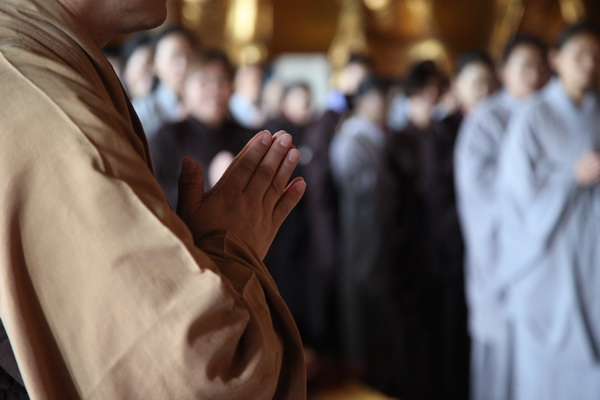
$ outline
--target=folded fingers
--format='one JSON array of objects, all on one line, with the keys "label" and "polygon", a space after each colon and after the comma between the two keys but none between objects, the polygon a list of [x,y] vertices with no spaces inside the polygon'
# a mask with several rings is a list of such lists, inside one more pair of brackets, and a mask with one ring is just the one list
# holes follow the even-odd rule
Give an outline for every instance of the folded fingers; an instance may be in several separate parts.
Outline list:
[{"label": "folded fingers", "polygon": [[294,159],[295,149],[288,157],[288,153],[292,147],[292,137],[288,134],[281,134],[275,138],[270,148],[256,169],[247,186],[244,192],[249,195],[263,202],[266,193],[274,186],[275,191],[283,192],[287,183],[288,176],[285,182],[283,182],[284,174],[279,172],[280,168],[289,169],[289,163],[295,164],[290,159]]}]

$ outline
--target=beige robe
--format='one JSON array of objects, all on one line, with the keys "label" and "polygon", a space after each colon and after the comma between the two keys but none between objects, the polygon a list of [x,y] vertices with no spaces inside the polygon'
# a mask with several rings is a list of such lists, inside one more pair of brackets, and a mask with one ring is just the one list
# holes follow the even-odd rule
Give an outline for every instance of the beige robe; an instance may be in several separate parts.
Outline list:
[{"label": "beige robe", "polygon": [[295,324],[264,265],[242,241],[227,231],[214,232],[195,244],[188,229],[170,209],[151,171],[144,133],[109,63],[56,0],[1,0],[0,5],[0,253],[0,315],[8,333],[28,391],[33,399],[305,399],[305,370],[301,343]]}]

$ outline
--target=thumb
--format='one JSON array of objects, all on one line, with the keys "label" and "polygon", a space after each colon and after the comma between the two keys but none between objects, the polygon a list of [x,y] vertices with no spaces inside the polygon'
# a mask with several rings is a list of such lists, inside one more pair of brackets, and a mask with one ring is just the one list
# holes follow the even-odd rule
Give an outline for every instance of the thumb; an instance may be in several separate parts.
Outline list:
[{"label": "thumb", "polygon": [[195,161],[189,157],[184,157],[182,161],[182,169],[178,181],[178,190],[177,213],[180,217],[184,218],[186,216],[194,214],[197,209],[202,203],[204,196],[204,178],[201,166]]}]

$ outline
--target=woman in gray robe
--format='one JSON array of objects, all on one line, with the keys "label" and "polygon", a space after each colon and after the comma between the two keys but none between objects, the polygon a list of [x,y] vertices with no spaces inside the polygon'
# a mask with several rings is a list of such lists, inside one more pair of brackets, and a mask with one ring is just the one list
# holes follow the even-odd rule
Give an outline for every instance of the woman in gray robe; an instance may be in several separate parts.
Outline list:
[{"label": "woman in gray robe", "polygon": [[[342,123],[332,142],[330,153],[332,175],[338,193],[340,245],[340,263],[338,271],[338,303],[342,336],[340,341],[343,361],[360,373],[366,370],[368,362],[367,358],[373,356],[373,350],[368,348],[370,343],[381,349],[381,335],[385,333],[374,327],[375,314],[386,311],[370,306],[381,299],[381,275],[378,270],[381,246],[381,220],[377,201],[379,190],[383,190],[383,183],[385,167],[383,155],[385,143],[385,87],[379,79],[367,78],[359,85],[354,113]],[[376,338],[369,338],[369,334],[375,334]]]},{"label": "woman in gray robe", "polygon": [[510,379],[510,346],[505,319],[500,317],[504,311],[502,303],[495,299],[490,287],[494,282],[496,261],[498,256],[497,239],[499,226],[497,177],[499,154],[511,116],[547,81],[546,47],[539,39],[529,36],[517,35],[506,44],[502,57],[500,72],[503,89],[493,95],[467,117],[462,125],[455,154],[456,185],[460,218],[466,246],[466,284],[469,313],[469,329],[471,337],[471,396],[473,400],[503,400],[509,398],[508,391]]},{"label": "woman in gray robe", "polygon": [[600,99],[594,88],[599,77],[600,39],[596,30],[587,24],[571,26],[563,33],[550,59],[558,76],[549,83],[535,100],[526,106],[511,122],[500,162],[500,188],[502,192],[499,268],[495,280],[495,295],[506,303],[507,316],[514,336],[514,378],[511,397],[518,400],[600,399],[600,283],[600,175]]}]

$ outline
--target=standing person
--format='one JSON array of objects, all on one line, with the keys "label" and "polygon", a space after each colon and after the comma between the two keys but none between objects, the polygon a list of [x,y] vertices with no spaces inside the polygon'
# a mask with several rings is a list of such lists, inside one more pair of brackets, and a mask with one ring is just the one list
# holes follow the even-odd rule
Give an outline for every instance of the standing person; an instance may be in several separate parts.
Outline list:
[{"label": "standing person", "polygon": [[509,391],[511,367],[509,363],[511,355],[507,325],[504,316],[505,310],[494,296],[493,286],[497,272],[498,236],[500,226],[498,180],[498,161],[510,119],[547,82],[548,70],[546,59],[547,48],[538,38],[518,34],[507,43],[503,52],[499,75],[504,88],[493,95],[468,116],[461,128],[455,154],[455,171],[459,213],[466,244],[466,282],[469,311],[469,326],[472,343],[471,350],[471,400],[499,400],[510,399]]},{"label": "standing person", "polygon": [[466,398],[468,389],[468,342],[463,282],[462,238],[456,215],[453,186],[451,156],[459,118],[447,118],[436,120],[435,109],[446,87],[446,77],[433,61],[423,61],[412,68],[405,82],[405,91],[409,99],[408,123],[402,131],[393,133],[386,144],[386,157],[389,167],[391,189],[385,202],[384,237],[386,244],[384,251],[386,268],[393,277],[389,282],[394,318],[392,328],[396,333],[390,348],[396,360],[387,384],[391,395],[415,399],[443,399]]},{"label": "standing person", "polygon": [[307,193],[305,201],[307,209],[310,246],[310,275],[309,279],[313,295],[309,297],[310,316],[309,325],[310,334],[313,339],[313,344],[318,352],[326,356],[339,356],[338,326],[336,320],[336,302],[335,287],[337,279],[337,253],[338,201],[330,164],[330,144],[341,120],[345,114],[352,111],[353,99],[360,84],[371,72],[371,63],[367,57],[353,54],[340,73],[338,84],[330,93],[327,110],[306,130],[305,143],[310,150],[311,156],[305,167],[305,176],[311,183],[311,188]]},{"label": "standing person", "polygon": [[[363,80],[356,93],[354,114],[342,123],[333,140],[330,151],[331,169],[339,197],[339,224],[340,240],[339,244],[340,260],[338,275],[338,314],[340,321],[340,338],[343,361],[355,366],[360,373],[368,372],[369,365],[367,359],[369,355],[368,331],[374,327],[369,323],[372,311],[378,312],[375,308],[369,308],[374,297],[380,295],[379,287],[381,283],[378,269],[381,246],[381,238],[380,229],[381,221],[377,199],[379,190],[383,191],[384,165],[383,153],[385,140],[386,95],[384,85],[376,78],[370,77]],[[385,343],[380,340],[378,344]]]},{"label": "standing person", "polygon": [[600,290],[600,172],[600,99],[596,87],[600,73],[600,35],[595,27],[582,23],[567,28],[559,38],[556,48],[551,54],[551,64],[557,75],[541,92],[512,119],[500,158],[499,189],[502,197],[499,265],[494,287],[495,297],[506,301],[509,320],[515,336],[513,398],[519,400],[543,399],[547,400],[570,399],[590,400],[600,398]]},{"label": "standing person", "polygon": [[128,38],[123,45],[120,53],[121,75],[123,84],[131,100],[143,98],[151,93],[154,87],[156,79],[153,69],[153,51],[151,41],[151,36],[144,32],[132,35]]},{"label": "standing person", "polygon": [[0,3],[0,73],[2,77],[0,118],[3,122],[0,151],[2,182],[0,186],[0,316],[12,345],[22,381],[32,399],[305,399],[305,368],[301,343],[292,319],[261,259],[286,215],[300,199],[306,185],[299,179],[285,185],[300,157],[289,135],[261,132],[245,147],[215,189],[204,195],[199,165],[188,159],[184,163],[180,183],[179,216],[172,212],[153,176],[143,130],[113,70],[100,49],[116,35],[159,25],[167,17],[165,0],[121,1],[73,0],[5,0]]},{"label": "standing person", "polygon": [[452,91],[457,101],[460,112],[463,116],[469,114],[472,110],[497,89],[497,80],[493,61],[487,53],[479,50],[471,50],[460,54],[457,61],[456,69],[452,85]]},{"label": "standing person", "polygon": [[[306,213],[306,203],[301,200],[288,217],[285,225],[279,230],[267,255],[265,261],[278,287],[282,297],[288,305],[305,343],[311,343],[311,338],[306,329],[310,311],[307,306],[310,296],[306,296],[312,289],[307,280],[310,265],[308,260],[308,217]],[[312,97],[309,85],[303,82],[296,82],[287,85],[284,90],[281,107],[281,116],[266,123],[265,128],[270,131],[275,132],[282,130],[290,132],[303,159],[307,159],[304,142],[304,133],[312,121]],[[303,160],[294,172],[295,176],[303,176]]]},{"label": "standing person", "polygon": [[[180,168],[180,160],[185,156],[191,157],[201,165],[207,176],[204,182],[205,191],[209,189],[217,182],[213,174],[220,176],[229,163],[251,137],[251,132],[237,124],[229,115],[228,104],[232,91],[233,68],[227,56],[220,50],[204,50],[193,55],[184,81],[183,104],[188,117],[182,121],[165,125],[158,132],[149,142],[156,177],[173,208],[177,206],[178,180]],[[228,160],[222,168],[219,164],[223,158]],[[222,171],[212,171],[218,168]]]},{"label": "standing person", "polygon": [[230,99],[229,105],[232,116],[239,124],[247,128],[257,129],[263,126],[267,117],[261,106],[263,82],[263,68],[257,64],[249,64],[240,66],[235,73],[234,82],[234,91]]},{"label": "standing person", "polygon": [[183,85],[190,56],[195,48],[195,38],[192,33],[178,25],[172,25],[162,30],[154,39],[153,44],[154,55],[153,64],[154,72],[158,80],[158,84],[154,90],[144,98],[137,99],[132,103],[149,139],[153,137],[161,127],[168,123],[177,122],[185,118],[185,111],[182,105]]}]

